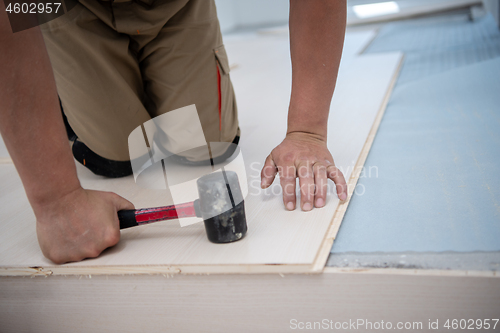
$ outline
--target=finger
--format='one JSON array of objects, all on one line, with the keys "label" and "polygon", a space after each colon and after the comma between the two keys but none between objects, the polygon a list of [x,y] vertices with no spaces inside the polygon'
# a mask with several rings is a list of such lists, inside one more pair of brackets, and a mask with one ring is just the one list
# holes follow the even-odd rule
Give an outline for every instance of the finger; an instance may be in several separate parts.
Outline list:
[{"label": "finger", "polygon": [[[120,223],[117,212],[114,215],[114,225],[112,229],[107,229],[104,239],[103,238],[104,243],[104,247],[102,250],[108,247],[114,246],[119,242],[120,238]],[[129,201],[118,195],[113,192],[111,196],[116,212],[123,210],[130,210],[135,209],[135,206]]]},{"label": "finger", "polygon": [[315,163],[313,167],[315,187],[315,195],[314,197],[315,207],[320,208],[324,206],[326,201],[327,189],[327,169],[325,165],[321,163]]},{"label": "finger", "polygon": [[347,198],[347,185],[344,177],[341,171],[334,165],[329,165],[327,169],[327,174],[328,178],[335,182],[337,194],[340,200],[346,200]]},{"label": "finger", "polygon": [[266,188],[270,186],[274,180],[277,173],[277,169],[275,164],[272,158],[271,153],[266,159],[264,166],[261,172],[261,188],[265,189]]},{"label": "finger", "polygon": [[278,167],[279,172],[280,182],[283,192],[283,201],[286,209],[290,211],[295,209],[296,203],[296,169],[294,165],[289,164],[282,167]]},{"label": "finger", "polygon": [[301,197],[301,206],[303,211],[310,211],[313,207],[315,187],[314,179],[313,166],[310,161],[305,161],[299,163],[297,167],[297,174],[299,178],[299,182]]},{"label": "finger", "polygon": [[115,193],[112,193],[112,201],[117,211],[124,210],[128,210],[135,209],[135,208],[134,204]]}]

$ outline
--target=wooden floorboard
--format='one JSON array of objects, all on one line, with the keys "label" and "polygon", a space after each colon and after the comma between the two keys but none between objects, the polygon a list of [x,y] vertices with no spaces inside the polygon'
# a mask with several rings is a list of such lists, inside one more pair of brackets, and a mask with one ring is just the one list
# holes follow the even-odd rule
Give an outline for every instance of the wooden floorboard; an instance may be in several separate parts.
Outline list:
[{"label": "wooden floorboard", "polygon": [[[342,272],[326,272],[318,275],[292,274],[227,275],[174,275],[166,273],[148,276],[129,275],[121,276],[57,276],[26,278],[12,277],[0,277],[0,328],[3,333],[46,332],[208,332],[289,332],[297,322],[326,322],[341,323],[361,319],[372,323],[389,322],[396,327],[397,322],[422,323],[422,329],[414,327],[405,331],[434,332],[448,331],[443,326],[447,319],[497,319],[500,306],[500,278],[490,277],[398,274]],[[358,332],[387,331],[383,329],[373,330],[363,324],[350,329]],[[429,321],[439,321],[439,330],[429,330]]]},{"label": "wooden floorboard", "polygon": [[[56,266],[42,256],[36,241],[35,220],[23,191],[14,167],[8,164],[0,164],[1,192],[0,201],[5,212],[2,223],[9,229],[0,236],[0,275],[123,274],[128,267],[128,273],[158,272],[212,273],[319,272],[325,262],[328,244],[325,240],[339,202],[331,185],[326,207],[305,213],[298,210],[291,212],[284,210],[278,181],[265,191],[260,190],[260,169],[266,156],[283,139],[286,129],[286,119],[290,90],[290,65],[287,36],[267,36],[227,43],[230,62],[238,65],[231,75],[238,99],[242,134],[241,152],[246,165],[249,193],[245,201],[249,231],[245,239],[232,244],[211,244],[206,238],[203,224],[199,223],[181,229],[177,220],[124,230],[119,244],[103,253],[99,258],[71,264]],[[360,165],[360,156],[367,153],[375,124],[379,119],[402,57],[400,53],[377,54],[361,56],[357,55],[373,37],[369,32],[363,36],[358,35],[358,45],[345,47],[350,51],[343,60],[331,109],[328,143],[337,164],[349,180],[355,168]],[[121,179],[105,179],[95,176],[83,167],[78,166],[79,177],[84,187],[115,192],[130,200],[138,207],[148,207],[169,204],[170,197],[165,191],[143,189],[135,185],[132,177]]]}]

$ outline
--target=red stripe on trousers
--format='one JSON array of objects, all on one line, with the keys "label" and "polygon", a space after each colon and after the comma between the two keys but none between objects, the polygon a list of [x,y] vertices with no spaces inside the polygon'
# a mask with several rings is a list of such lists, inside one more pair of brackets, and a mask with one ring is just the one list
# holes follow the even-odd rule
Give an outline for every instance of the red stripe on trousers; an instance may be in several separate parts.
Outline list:
[{"label": "red stripe on trousers", "polygon": [[219,129],[221,132],[222,128],[222,124],[221,109],[222,98],[221,95],[221,77],[220,70],[218,65],[216,65],[217,69],[218,87],[218,100],[219,122]]}]

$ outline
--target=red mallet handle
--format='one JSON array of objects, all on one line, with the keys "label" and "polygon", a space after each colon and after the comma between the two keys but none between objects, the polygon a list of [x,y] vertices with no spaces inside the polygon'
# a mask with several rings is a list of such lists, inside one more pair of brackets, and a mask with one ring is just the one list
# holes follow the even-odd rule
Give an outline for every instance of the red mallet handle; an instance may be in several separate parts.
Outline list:
[{"label": "red mallet handle", "polygon": [[123,229],[146,224],[162,221],[186,217],[201,217],[199,210],[199,203],[197,199],[196,201],[181,204],[161,207],[137,209],[135,210],[122,210],[118,212],[118,215],[120,223],[120,229]]}]

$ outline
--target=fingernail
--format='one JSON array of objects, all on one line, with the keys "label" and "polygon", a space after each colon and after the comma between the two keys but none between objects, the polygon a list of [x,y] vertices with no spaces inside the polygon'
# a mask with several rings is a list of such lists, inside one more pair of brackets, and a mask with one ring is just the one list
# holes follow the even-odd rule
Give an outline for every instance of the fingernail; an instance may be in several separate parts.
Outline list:
[{"label": "fingernail", "polygon": [[286,206],[287,209],[291,211],[292,210],[294,209],[294,205],[293,202],[288,202]]},{"label": "fingernail", "polygon": [[303,206],[303,210],[306,211],[310,211],[312,208],[310,203],[305,203]]},{"label": "fingernail", "polygon": [[316,200],[316,207],[323,207],[324,205],[325,204],[323,199],[321,198],[320,198]]},{"label": "fingernail", "polygon": [[342,192],[340,195],[340,200],[344,201],[344,199],[345,201],[347,197],[346,193]]},{"label": "fingernail", "polygon": [[262,179],[261,182],[261,188],[264,188],[266,183],[264,179]]}]

